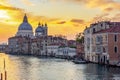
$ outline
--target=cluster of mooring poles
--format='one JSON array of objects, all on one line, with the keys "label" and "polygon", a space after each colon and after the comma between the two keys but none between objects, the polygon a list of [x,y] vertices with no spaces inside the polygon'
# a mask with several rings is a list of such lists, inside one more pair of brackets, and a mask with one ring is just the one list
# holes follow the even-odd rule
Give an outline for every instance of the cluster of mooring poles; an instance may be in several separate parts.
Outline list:
[{"label": "cluster of mooring poles", "polygon": [[1,75],[0,80],[4,80],[2,79],[7,80],[7,74],[6,67],[5,58],[4,61],[4,77],[2,72]]}]

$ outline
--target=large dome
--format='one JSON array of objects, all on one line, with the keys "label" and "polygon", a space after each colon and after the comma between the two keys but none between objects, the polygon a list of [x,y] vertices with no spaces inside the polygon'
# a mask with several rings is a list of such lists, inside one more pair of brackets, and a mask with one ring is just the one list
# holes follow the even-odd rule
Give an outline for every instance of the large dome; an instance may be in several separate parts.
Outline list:
[{"label": "large dome", "polygon": [[32,26],[28,23],[28,20],[26,14],[25,15],[23,19],[23,21],[20,25],[18,29],[19,30],[32,30]]},{"label": "large dome", "polygon": [[15,35],[18,36],[22,36],[33,37],[33,30],[31,25],[29,24],[26,14],[25,15],[23,19],[23,22],[19,25],[17,34]]},{"label": "large dome", "polygon": [[32,30],[32,26],[28,23],[27,22],[23,22],[22,25],[21,23],[18,29],[19,30]]}]

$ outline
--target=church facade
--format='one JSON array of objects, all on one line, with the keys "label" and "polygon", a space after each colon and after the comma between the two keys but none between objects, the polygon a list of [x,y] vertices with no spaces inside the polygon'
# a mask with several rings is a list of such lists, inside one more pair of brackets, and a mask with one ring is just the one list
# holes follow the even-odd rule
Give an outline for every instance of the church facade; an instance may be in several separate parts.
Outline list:
[{"label": "church facade", "polygon": [[[29,24],[28,19],[25,13],[25,16],[23,18],[23,22],[19,25],[18,30],[15,36],[9,38],[8,40],[8,44],[9,50],[8,52],[14,54],[31,54],[42,55],[46,55],[47,53],[47,33],[48,29],[47,24],[43,25],[43,23],[41,26],[40,22],[37,27],[33,33],[33,29],[30,23]],[[35,36],[34,34],[35,31]]]}]

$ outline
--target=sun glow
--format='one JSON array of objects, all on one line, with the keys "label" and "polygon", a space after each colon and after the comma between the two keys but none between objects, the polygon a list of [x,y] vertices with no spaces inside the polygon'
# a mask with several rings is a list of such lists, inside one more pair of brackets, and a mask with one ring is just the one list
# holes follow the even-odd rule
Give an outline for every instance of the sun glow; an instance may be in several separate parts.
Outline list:
[{"label": "sun glow", "polygon": [[7,12],[8,11],[2,10],[0,10],[0,18],[9,19],[10,17]]}]

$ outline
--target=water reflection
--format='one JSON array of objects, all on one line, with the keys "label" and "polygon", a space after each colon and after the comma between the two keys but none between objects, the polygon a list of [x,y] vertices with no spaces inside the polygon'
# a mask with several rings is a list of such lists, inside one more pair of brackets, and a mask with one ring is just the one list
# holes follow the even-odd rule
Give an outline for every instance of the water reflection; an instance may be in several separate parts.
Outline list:
[{"label": "water reflection", "polygon": [[35,57],[27,56],[21,56],[9,55],[1,53],[0,56],[0,72],[3,72],[3,61],[5,57],[6,63],[6,69],[8,73],[8,80],[107,80],[120,79],[120,69],[118,68],[106,68],[106,66],[102,66],[95,64],[75,64],[69,61],[58,59],[43,59]]}]

